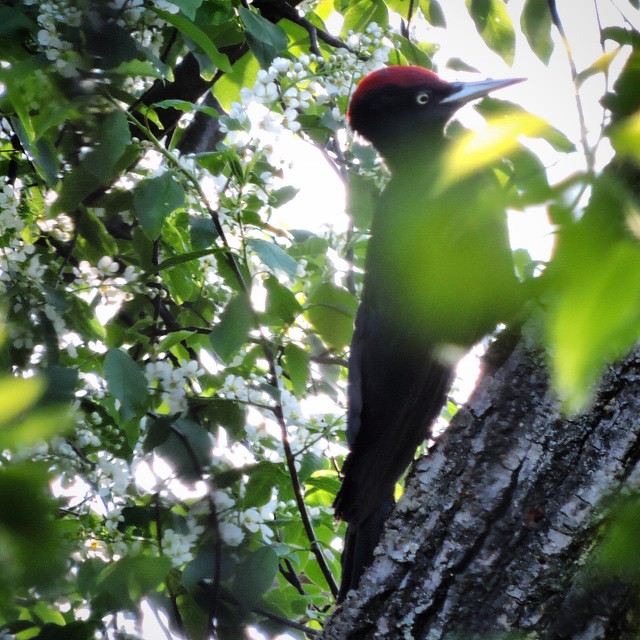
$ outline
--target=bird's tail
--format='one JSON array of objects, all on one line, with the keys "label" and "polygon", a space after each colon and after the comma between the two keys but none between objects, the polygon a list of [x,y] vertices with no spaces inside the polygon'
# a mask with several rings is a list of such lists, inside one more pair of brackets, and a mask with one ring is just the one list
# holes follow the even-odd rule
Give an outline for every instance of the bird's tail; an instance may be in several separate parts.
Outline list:
[{"label": "bird's tail", "polygon": [[372,562],[375,549],[379,542],[385,522],[394,504],[393,496],[389,496],[380,502],[379,506],[363,521],[357,524],[348,524],[341,561],[342,567],[341,583],[337,601],[342,602],[350,590],[356,588],[364,571]]}]

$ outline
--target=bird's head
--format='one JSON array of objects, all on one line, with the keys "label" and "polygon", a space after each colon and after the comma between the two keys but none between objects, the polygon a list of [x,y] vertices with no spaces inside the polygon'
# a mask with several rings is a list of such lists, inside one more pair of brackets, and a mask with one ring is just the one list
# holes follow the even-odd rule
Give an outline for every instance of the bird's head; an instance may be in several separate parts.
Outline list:
[{"label": "bird's head", "polygon": [[419,66],[391,66],[368,74],[360,81],[350,101],[348,117],[352,129],[371,142],[392,165],[398,156],[411,155],[411,150],[421,148],[442,138],[446,123],[462,105],[476,98],[482,97],[494,90],[522,81],[521,79],[487,80],[476,82],[447,82],[433,72]]}]

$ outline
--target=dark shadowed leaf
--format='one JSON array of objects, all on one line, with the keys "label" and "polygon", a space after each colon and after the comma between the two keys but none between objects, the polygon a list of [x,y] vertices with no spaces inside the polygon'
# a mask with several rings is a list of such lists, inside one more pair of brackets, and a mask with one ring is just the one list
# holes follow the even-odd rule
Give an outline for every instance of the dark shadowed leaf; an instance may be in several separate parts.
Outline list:
[{"label": "dark shadowed leaf", "polygon": [[240,18],[245,28],[245,36],[249,47],[262,67],[266,68],[277,55],[287,47],[287,37],[285,32],[276,24],[269,21],[256,12],[240,7],[239,12]]},{"label": "dark shadowed leaf", "polygon": [[283,469],[282,465],[264,461],[252,467],[249,473],[249,479],[246,486],[246,493],[243,501],[244,507],[257,507],[267,504],[272,498],[274,490],[286,481],[287,477]]},{"label": "dark shadowed leaf", "polygon": [[289,255],[279,246],[273,242],[261,239],[252,238],[247,240],[247,243],[262,260],[265,264],[273,269],[277,269],[281,270],[291,278],[295,277],[297,270],[297,261]]},{"label": "dark shadowed leaf", "polygon": [[211,443],[207,431],[200,425],[186,418],[175,418],[163,417],[149,422],[148,434],[144,444],[144,450],[149,451],[153,450],[169,462],[178,476],[187,481],[191,482],[200,478],[203,472],[211,462]]},{"label": "dark shadowed leaf", "polygon": [[247,295],[242,293],[230,301],[222,314],[220,320],[212,329],[209,335],[210,341],[215,351],[222,360],[229,361],[236,352],[246,343],[249,331],[254,325],[253,313]]},{"label": "dark shadowed leaf", "polygon": [[124,420],[143,414],[147,407],[148,395],[147,382],[140,368],[127,353],[119,349],[113,348],[107,352],[104,361],[104,373],[109,391],[120,403],[120,411]]},{"label": "dark shadowed leaf", "polygon": [[131,139],[127,119],[122,111],[112,111],[103,121],[99,129],[99,135],[94,148],[87,156],[82,163],[86,170],[103,181],[103,183],[113,175],[116,163],[123,154]]},{"label": "dark shadowed leaf", "polygon": [[264,546],[255,551],[238,566],[234,579],[233,592],[239,602],[246,608],[251,608],[258,600],[272,585],[276,577],[278,566],[278,558],[274,550],[269,547]]},{"label": "dark shadowed leaf", "polygon": [[43,586],[61,575],[65,568],[66,546],[62,539],[56,519],[54,505],[48,495],[49,476],[45,466],[27,462],[0,469],[0,563],[3,569],[0,578],[0,589],[7,580],[13,586],[20,584],[32,588],[37,585]]},{"label": "dark shadowed leaf", "polygon": [[152,9],[170,24],[177,28],[182,34],[197,44],[217,68],[224,72],[231,72],[231,66],[226,55],[222,54],[215,45],[210,38],[202,29],[189,19],[179,14],[172,14],[156,8]]},{"label": "dark shadowed leaf", "polygon": [[190,219],[190,227],[189,227],[192,246],[195,250],[200,250],[208,248],[212,246],[218,237],[218,233],[213,222],[210,218],[206,218],[193,216]]},{"label": "dark shadowed leaf", "polygon": [[152,240],[158,239],[165,220],[169,215],[184,203],[185,195],[182,186],[167,172],[155,178],[145,179],[138,184],[134,193],[134,206],[136,215],[146,235]]},{"label": "dark shadowed leaf", "polygon": [[143,596],[156,590],[159,585],[164,581],[171,569],[171,560],[165,556],[150,556],[138,555],[123,558],[106,566],[97,577],[96,591],[98,597],[107,601],[115,607],[122,607],[130,610],[138,605],[140,600]]},{"label": "dark shadowed leaf", "polygon": [[306,350],[292,343],[288,343],[284,350],[284,366],[289,376],[293,389],[294,395],[300,395],[305,392],[309,373],[309,356]]}]

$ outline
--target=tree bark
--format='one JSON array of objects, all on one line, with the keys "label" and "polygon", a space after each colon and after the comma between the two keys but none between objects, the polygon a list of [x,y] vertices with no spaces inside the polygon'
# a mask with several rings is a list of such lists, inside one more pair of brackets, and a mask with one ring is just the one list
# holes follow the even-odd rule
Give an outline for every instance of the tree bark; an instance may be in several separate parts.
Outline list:
[{"label": "tree bark", "polygon": [[527,348],[524,341],[503,336],[491,347],[485,360],[485,371],[474,394],[426,456],[417,461],[407,482],[406,492],[389,519],[376,558],[361,583],[329,620],[323,636],[326,640],[378,638],[409,638],[413,639],[522,637],[533,638],[637,638],[636,592],[631,574],[614,576],[598,567],[598,543],[606,530],[608,506],[622,492],[636,488],[640,474],[640,350],[608,369],[591,409],[580,417],[564,418],[549,385],[549,376],[542,357]]}]

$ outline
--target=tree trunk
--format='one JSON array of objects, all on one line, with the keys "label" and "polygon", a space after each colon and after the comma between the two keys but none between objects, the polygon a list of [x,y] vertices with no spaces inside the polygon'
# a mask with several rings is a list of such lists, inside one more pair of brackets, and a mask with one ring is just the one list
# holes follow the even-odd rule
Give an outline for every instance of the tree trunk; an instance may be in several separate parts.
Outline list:
[{"label": "tree trunk", "polygon": [[504,336],[491,347],[485,360],[485,371],[476,391],[432,449],[414,465],[405,493],[388,522],[374,563],[360,584],[328,622],[323,636],[326,640],[377,638],[485,638],[509,635],[532,638],[638,638],[633,569],[623,576],[602,570],[597,543],[606,531],[606,509],[620,492],[637,486],[640,470],[640,351],[608,370],[590,412],[570,419],[563,418],[549,385],[548,373],[541,356],[528,350],[523,342]]}]

